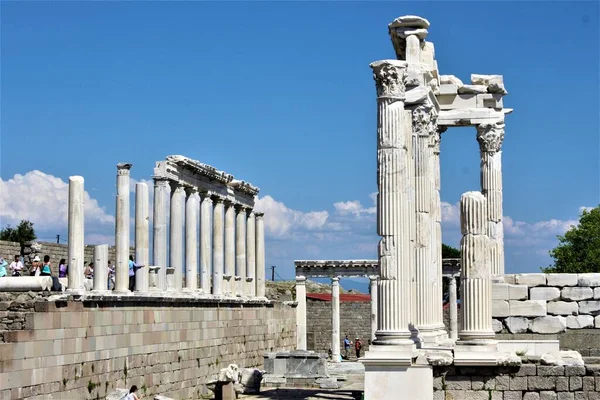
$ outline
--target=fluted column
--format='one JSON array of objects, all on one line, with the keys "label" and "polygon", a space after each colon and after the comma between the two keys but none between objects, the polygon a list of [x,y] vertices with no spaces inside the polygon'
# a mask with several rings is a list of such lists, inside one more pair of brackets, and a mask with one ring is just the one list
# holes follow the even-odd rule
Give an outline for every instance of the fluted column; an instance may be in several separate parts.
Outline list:
[{"label": "fluted column", "polygon": [[117,164],[117,187],[116,210],[116,231],[115,238],[116,242],[115,251],[116,266],[115,283],[115,292],[129,292],[129,261],[130,225],[130,169],[133,164],[123,163]]},{"label": "fluted column", "polygon": [[169,196],[170,188],[168,179],[161,177],[154,177],[153,221],[153,264],[159,268],[155,269],[157,289],[162,291],[166,290],[167,245],[168,235],[167,229],[168,211]]},{"label": "fluted column", "polygon": [[186,286],[186,290],[195,291],[198,287],[198,241],[197,226],[199,218],[199,202],[200,200],[197,188],[191,187],[186,190],[185,223],[185,255],[186,273],[185,278]]},{"label": "fluted column", "polygon": [[492,328],[492,297],[491,268],[489,254],[489,239],[487,235],[487,199],[479,192],[467,192],[462,195],[460,206],[462,238],[461,243],[461,288],[462,326],[458,335],[461,340],[489,339],[494,337],[494,332]]},{"label": "fluted column", "polygon": [[302,276],[296,276],[296,300],[297,304],[296,313],[296,327],[297,341],[296,350],[307,350],[307,326],[306,315],[307,311],[306,298],[306,277]]},{"label": "fluted column", "polygon": [[450,339],[457,340],[458,328],[457,303],[457,290],[456,277],[451,275],[449,283],[449,308],[450,330]]},{"label": "fluted column", "polygon": [[143,292],[148,290],[148,284],[149,278],[148,274],[149,268],[149,200],[148,185],[144,182],[136,182],[135,211],[135,259],[136,263],[139,267],[135,272],[135,290],[139,292]]},{"label": "fluted column", "polygon": [[330,280],[332,280],[332,346],[331,344],[332,352],[333,362],[340,362],[340,300],[339,296],[340,292],[339,287],[339,277],[334,277]]},{"label": "fluted column", "polygon": [[434,180],[433,181],[432,204],[432,224],[433,228],[432,233],[432,248],[431,246],[433,268],[436,274],[436,278],[434,284],[432,301],[434,310],[434,321],[433,325],[438,329],[440,339],[447,338],[447,334],[443,319],[443,287],[442,264],[442,230],[441,223],[442,219],[441,208],[441,198],[440,151],[441,135],[448,128],[444,127],[438,126],[431,138],[431,147],[433,155],[432,159]]},{"label": "fluted column", "polygon": [[234,295],[233,291],[235,271],[235,208],[233,202],[226,202],[225,205],[225,269],[223,282],[224,284],[223,290],[224,294],[230,296]]},{"label": "fluted column", "polygon": [[68,289],[72,291],[84,291],[84,273],[83,269],[84,261],[84,178],[80,176],[70,176],[69,181],[68,216]]},{"label": "fluted column", "polygon": [[480,147],[481,163],[481,191],[485,196],[487,200],[487,232],[490,239],[490,247],[491,267],[492,275],[504,275],[504,245],[503,224],[502,220],[503,214],[503,202],[501,150],[504,137],[504,121],[499,121],[495,123],[485,124],[481,124],[477,126],[477,138]]},{"label": "fluted column", "polygon": [[211,224],[213,213],[213,202],[211,198],[207,193],[203,193],[201,200],[201,211],[200,234],[200,260],[201,282],[201,289],[204,294],[211,294],[211,275],[212,258],[211,235],[212,235]]},{"label": "fluted column", "polygon": [[405,91],[404,84],[407,63],[395,60],[383,60],[371,64],[376,82],[378,101],[378,118],[377,122],[378,146],[378,233],[381,237],[378,254],[380,269],[380,280],[378,284],[378,327],[375,344],[388,345],[411,345],[409,326],[411,319],[410,224],[406,222],[412,217],[408,212],[412,178],[409,173],[412,160],[407,148],[412,133],[406,131],[403,119]]},{"label": "fluted column", "polygon": [[98,245],[94,247],[94,269],[93,290],[97,292],[108,292],[108,282],[107,278],[108,274],[108,245]]},{"label": "fluted column", "polygon": [[212,294],[218,296],[222,294],[222,282],[224,262],[224,228],[223,224],[224,212],[223,198],[215,197],[213,199],[214,206],[213,221],[213,260],[212,283]]},{"label": "fluted column", "polygon": [[371,315],[370,319],[371,325],[371,329],[370,338],[373,342],[376,338],[375,334],[377,329],[377,311],[378,307],[377,300],[377,296],[378,288],[377,284],[378,278],[377,276],[370,276],[370,286],[371,308]]},{"label": "fluted column", "polygon": [[173,181],[172,188],[170,210],[170,240],[169,244],[170,250],[170,263],[169,267],[173,269],[173,282],[175,291],[181,291],[182,287],[183,253],[183,233],[184,223],[183,212],[185,197],[185,190],[183,186]]},{"label": "fluted column", "polygon": [[236,234],[235,239],[236,253],[236,275],[235,294],[238,296],[244,296],[245,294],[244,290],[246,279],[246,208],[241,206],[236,208]]},{"label": "fluted column", "polygon": [[265,253],[264,230],[264,221],[263,219],[264,213],[257,212],[255,213],[256,219],[256,274],[255,279],[256,297],[261,298],[265,298]]},{"label": "fluted column", "polygon": [[255,276],[256,260],[256,250],[255,227],[255,215],[253,211],[250,211],[247,216],[246,237],[246,277],[245,294],[251,297],[255,297],[255,284],[254,280]]}]

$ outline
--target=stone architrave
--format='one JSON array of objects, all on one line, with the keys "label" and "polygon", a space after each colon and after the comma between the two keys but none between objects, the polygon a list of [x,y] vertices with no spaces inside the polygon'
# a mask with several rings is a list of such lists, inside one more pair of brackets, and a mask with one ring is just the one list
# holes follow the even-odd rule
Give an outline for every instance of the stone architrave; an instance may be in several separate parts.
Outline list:
[{"label": "stone architrave", "polygon": [[255,221],[255,215],[253,211],[250,211],[247,216],[246,235],[246,275],[245,294],[250,297],[255,297],[255,281],[254,283],[256,264],[256,247],[255,230],[256,226]]},{"label": "stone architrave", "polygon": [[[149,266],[149,200],[148,185],[144,182],[136,182],[135,213],[135,262],[139,267],[135,272],[135,290],[139,292],[143,292],[148,290],[149,274],[148,276]],[[98,267],[96,263],[96,272]]]},{"label": "stone architrave", "polygon": [[213,212],[213,260],[212,283],[212,294],[216,296],[222,295],[222,283],[224,263],[224,203],[222,198],[218,197],[214,197],[213,200],[214,205]]},{"label": "stone architrave", "polygon": [[170,185],[168,179],[160,177],[154,177],[153,222],[153,262],[155,267],[153,270],[156,275],[156,289],[162,291],[166,290],[167,245],[168,236],[167,225],[168,215],[167,211],[169,200]]},{"label": "stone architrave", "polygon": [[69,265],[68,272],[68,290],[78,292],[84,290],[84,273],[83,269],[84,261],[84,178],[80,176],[71,176],[69,179],[68,220],[68,261]]},{"label": "stone architrave", "polygon": [[204,193],[201,198],[200,247],[200,261],[201,283],[201,289],[204,294],[211,294],[211,276],[212,256],[211,237],[212,233],[211,228],[211,224],[213,212],[213,204],[212,200],[208,194]]},{"label": "stone architrave", "polygon": [[380,268],[380,279],[378,285],[378,328],[374,345],[388,345],[407,346],[406,356],[413,351],[413,343],[409,326],[411,322],[411,303],[410,228],[405,222],[411,218],[408,212],[412,178],[409,173],[412,161],[407,149],[407,142],[411,135],[404,128],[403,119],[405,91],[404,81],[406,74],[407,63],[395,60],[382,60],[371,64],[376,85],[378,100],[378,151],[378,234],[381,238],[379,245],[378,256]]},{"label": "stone architrave", "polygon": [[377,324],[378,308],[377,300],[378,284],[378,276],[369,276],[370,284],[371,309],[371,315],[370,319],[371,325],[371,331],[370,340],[373,341],[376,339]]},{"label": "stone architrave", "polygon": [[98,245],[94,247],[94,271],[93,290],[96,292],[104,292],[108,291],[108,282],[107,278],[108,274],[108,245]]},{"label": "stone architrave", "polygon": [[233,203],[229,201],[225,203],[225,264],[223,280],[224,287],[223,288],[223,293],[228,296],[232,296],[234,295],[233,291],[235,271],[235,208]]},{"label": "stone architrave", "polygon": [[125,293],[129,292],[129,267],[130,219],[130,170],[133,164],[123,163],[117,164],[117,187],[116,210],[116,232],[115,237],[116,241],[115,252],[116,265],[115,282],[115,287],[114,291],[118,293]]},{"label": "stone architrave", "polygon": [[265,299],[265,249],[264,226],[264,218],[263,220],[264,213],[259,212],[255,212],[256,222],[256,270],[255,283],[256,297]]},{"label": "stone architrave", "polygon": [[332,362],[340,362],[340,296],[339,277],[332,277],[332,339],[331,343],[332,355]]},{"label": "stone architrave", "polygon": [[296,350],[307,350],[307,326],[306,315],[307,311],[306,296],[306,277],[302,276],[296,276],[296,300],[297,304],[296,313],[296,327],[297,341]]},{"label": "stone architrave", "polygon": [[175,291],[181,291],[182,287],[183,257],[183,250],[184,242],[183,238],[184,220],[184,216],[185,188],[181,185],[177,183],[173,183],[170,208],[170,229],[169,254],[170,263],[169,268],[173,268],[173,286],[171,289]]},{"label": "stone architrave", "polygon": [[244,290],[246,279],[246,208],[239,205],[236,209],[236,233],[235,240],[236,252],[235,250],[236,258],[236,275],[235,294],[238,296],[244,296],[245,294]]},{"label": "stone architrave", "polygon": [[200,200],[197,188],[193,187],[186,189],[185,220],[185,263],[186,267],[185,284],[186,290],[195,291],[198,289],[198,233],[197,226],[199,219],[199,208]]},{"label": "stone architrave", "polygon": [[503,224],[502,220],[503,216],[503,200],[501,150],[504,137],[504,121],[500,120],[493,123],[481,124],[477,126],[477,138],[480,147],[481,165],[481,191],[487,199],[487,220],[488,226],[487,233],[490,239],[490,255],[493,275],[504,275],[504,243]]}]

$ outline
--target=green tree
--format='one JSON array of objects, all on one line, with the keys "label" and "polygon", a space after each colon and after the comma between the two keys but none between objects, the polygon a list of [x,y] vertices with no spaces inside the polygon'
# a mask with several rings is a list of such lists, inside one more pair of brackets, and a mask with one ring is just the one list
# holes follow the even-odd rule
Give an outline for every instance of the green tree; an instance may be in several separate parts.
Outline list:
[{"label": "green tree", "polygon": [[27,242],[33,241],[37,238],[32,222],[26,220],[22,220],[15,229],[8,224],[4,229],[0,230],[0,240],[10,241],[15,242],[19,242],[23,246]]},{"label": "green tree", "polygon": [[452,247],[445,244],[442,244],[442,258],[460,258],[460,250],[457,249]]},{"label": "green tree", "polygon": [[564,235],[558,235],[559,245],[548,252],[553,259],[555,264],[541,270],[546,273],[577,273],[600,272],[600,205],[588,211],[584,210],[579,220],[579,224],[570,228]]}]

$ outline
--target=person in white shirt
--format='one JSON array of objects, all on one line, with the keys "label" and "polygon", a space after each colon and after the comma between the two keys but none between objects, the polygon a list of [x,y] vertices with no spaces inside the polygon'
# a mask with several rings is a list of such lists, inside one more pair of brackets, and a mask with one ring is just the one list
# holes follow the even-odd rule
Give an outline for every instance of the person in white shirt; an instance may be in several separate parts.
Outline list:
[{"label": "person in white shirt", "polygon": [[21,276],[21,272],[24,268],[23,263],[19,260],[20,256],[19,255],[15,255],[14,257],[14,261],[10,264],[9,268],[12,274],[12,276]]}]

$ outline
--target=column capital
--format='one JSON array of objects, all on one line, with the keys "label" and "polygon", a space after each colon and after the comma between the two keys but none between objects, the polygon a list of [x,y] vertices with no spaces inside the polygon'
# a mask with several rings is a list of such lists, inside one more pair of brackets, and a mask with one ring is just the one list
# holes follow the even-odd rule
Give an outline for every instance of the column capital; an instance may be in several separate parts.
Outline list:
[{"label": "column capital", "polygon": [[169,182],[169,179],[165,177],[161,176],[153,176],[152,178],[154,182],[154,186],[159,186],[164,187],[168,186]]},{"label": "column capital", "polygon": [[222,197],[217,195],[212,195],[211,198],[213,202],[213,204],[223,204],[225,201],[226,200]]},{"label": "column capital", "polygon": [[204,205],[204,203],[212,205],[213,201],[210,195],[206,192],[204,192],[200,191],[199,193],[201,198],[201,201]]},{"label": "column capital", "polygon": [[296,284],[299,284],[304,285],[306,282],[307,278],[304,276],[296,276]]},{"label": "column capital", "polygon": [[249,207],[245,205],[238,203],[237,202],[234,206],[237,212],[241,214],[242,213],[246,211]]},{"label": "column capital", "polygon": [[495,153],[501,151],[505,132],[504,131],[504,121],[497,121],[493,123],[484,123],[476,126],[477,132],[477,140],[478,140],[481,152]]},{"label": "column capital", "polygon": [[187,196],[192,196],[198,193],[198,188],[194,186],[185,186],[184,189],[186,193]]},{"label": "column capital", "polygon": [[331,278],[333,286],[334,285],[339,285],[339,282],[340,278],[336,276]]},{"label": "column capital", "polygon": [[371,63],[370,66],[373,70],[373,77],[376,83],[377,94],[378,98],[394,98],[398,100],[405,100],[405,80],[407,73],[406,71],[408,63],[404,61],[392,60],[382,60]]},{"label": "column capital", "polygon": [[375,281],[376,282],[379,278],[379,276],[375,275],[372,275],[368,276],[368,277],[371,282]]},{"label": "column capital", "polygon": [[130,175],[130,170],[132,166],[132,164],[130,163],[118,163],[117,166],[118,175]]},{"label": "column capital", "polygon": [[255,211],[254,213],[257,220],[262,219],[264,215],[264,213],[262,212],[257,212]]},{"label": "column capital", "polygon": [[250,218],[255,218],[255,213],[253,209],[249,208],[246,209],[247,215],[247,217]]},{"label": "column capital", "polygon": [[172,194],[181,193],[185,191],[185,187],[180,183],[175,181],[170,181],[171,188],[172,190]]},{"label": "column capital", "polygon": [[432,105],[419,105],[412,111],[412,115],[413,129],[414,133],[421,137],[433,137],[437,136],[437,116]]}]

